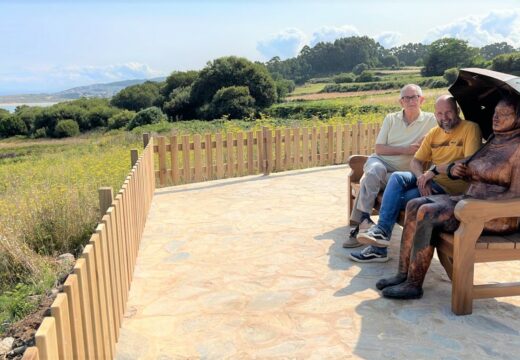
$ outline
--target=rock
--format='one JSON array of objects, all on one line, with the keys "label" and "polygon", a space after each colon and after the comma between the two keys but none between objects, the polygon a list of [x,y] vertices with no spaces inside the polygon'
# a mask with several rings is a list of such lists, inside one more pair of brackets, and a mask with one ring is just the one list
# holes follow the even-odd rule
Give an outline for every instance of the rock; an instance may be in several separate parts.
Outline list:
[{"label": "rock", "polygon": [[65,253],[58,256],[58,261],[61,262],[69,262],[74,263],[75,260],[74,255],[73,255],[69,253]]},{"label": "rock", "polygon": [[14,342],[14,338],[10,337],[7,337],[1,340],[0,343],[0,355],[8,353],[12,348]]}]

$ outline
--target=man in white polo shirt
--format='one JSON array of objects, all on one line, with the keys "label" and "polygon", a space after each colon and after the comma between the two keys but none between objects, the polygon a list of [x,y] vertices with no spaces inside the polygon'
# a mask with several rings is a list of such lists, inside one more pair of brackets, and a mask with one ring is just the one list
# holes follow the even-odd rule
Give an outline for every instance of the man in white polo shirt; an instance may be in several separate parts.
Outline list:
[{"label": "man in white polo shirt", "polygon": [[402,110],[387,115],[384,120],[380,131],[376,140],[375,153],[370,156],[364,166],[364,174],[360,182],[360,190],[353,207],[350,219],[352,224],[349,236],[343,243],[343,247],[348,248],[356,247],[361,245],[356,238],[358,232],[366,231],[374,224],[370,217],[377,195],[385,186],[391,172],[398,171],[410,171],[410,162],[419,147],[423,137],[431,129],[437,125],[436,120],[433,113],[420,111],[424,100],[421,88],[414,84],[407,84],[400,91],[400,102]]}]

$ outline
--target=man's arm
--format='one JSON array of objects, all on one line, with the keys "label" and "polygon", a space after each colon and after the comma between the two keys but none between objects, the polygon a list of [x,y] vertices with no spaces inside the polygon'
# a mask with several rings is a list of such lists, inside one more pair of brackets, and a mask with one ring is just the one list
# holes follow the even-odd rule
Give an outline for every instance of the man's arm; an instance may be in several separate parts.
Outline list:
[{"label": "man's arm", "polygon": [[410,169],[417,179],[422,176],[424,172],[424,168],[425,162],[422,161],[416,158],[413,158],[410,163]]},{"label": "man's arm", "polygon": [[410,165],[411,171],[417,179],[417,186],[421,196],[427,196],[432,194],[431,181],[435,175],[432,171],[428,170],[429,171],[424,171],[425,162],[416,158],[412,158]]},{"label": "man's arm", "polygon": [[383,144],[375,144],[375,150],[376,154],[381,155],[412,155],[420,148],[420,143],[414,143],[408,146],[394,146]]}]

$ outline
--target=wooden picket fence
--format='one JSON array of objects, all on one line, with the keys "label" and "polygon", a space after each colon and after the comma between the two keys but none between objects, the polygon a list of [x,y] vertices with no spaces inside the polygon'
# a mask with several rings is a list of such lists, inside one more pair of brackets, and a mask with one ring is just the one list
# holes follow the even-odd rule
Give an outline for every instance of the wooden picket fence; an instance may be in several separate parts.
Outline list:
[{"label": "wooden picket fence", "polygon": [[158,156],[156,163],[158,170],[154,171],[159,186],[173,185],[258,174],[336,164],[346,163],[351,154],[371,154],[374,150],[375,141],[380,128],[380,123],[366,124],[359,123],[351,125],[325,126],[318,128],[292,128],[271,130],[266,128],[256,131],[221,134],[221,133],[201,135],[173,135],[168,137],[158,136],[153,150]]},{"label": "wooden picket fence", "polygon": [[51,307],[51,316],[45,317],[35,336],[36,346],[27,348],[22,360],[53,359],[113,359],[129,292],[141,237],[157,181],[161,186],[188,183],[320,166],[346,163],[350,154],[372,154],[380,124],[359,124],[331,126],[317,128],[267,129],[238,133],[170,136],[168,145],[165,137],[159,136],[155,140],[144,134],[145,149],[139,159],[135,149],[131,153],[133,168],[115,198],[109,188],[100,189],[100,207],[104,215],[64,284],[64,291],[58,294]]},{"label": "wooden picket fence", "polygon": [[64,284],[64,292],[59,293],[51,307],[51,316],[45,318],[35,334],[36,346],[27,348],[22,359],[115,359],[115,350],[130,288],[140,240],[155,188],[153,149],[153,140],[146,138],[144,151],[138,160],[136,149],[131,154],[133,166],[121,189],[114,198],[111,187],[100,189],[100,205],[103,217]]}]

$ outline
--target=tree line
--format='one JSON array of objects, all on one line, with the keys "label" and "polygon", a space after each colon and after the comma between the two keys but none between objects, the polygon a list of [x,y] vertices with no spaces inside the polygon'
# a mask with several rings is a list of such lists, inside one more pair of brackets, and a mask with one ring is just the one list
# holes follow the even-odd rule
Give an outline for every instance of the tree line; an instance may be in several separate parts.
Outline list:
[{"label": "tree line", "polygon": [[426,45],[419,43],[410,43],[389,49],[385,49],[373,39],[366,36],[355,36],[339,39],[329,43],[321,42],[312,47],[304,46],[296,57],[282,60],[278,57],[274,57],[265,64],[271,73],[287,79],[291,79],[300,85],[311,78],[329,76],[334,74],[354,72],[361,65],[368,69],[379,67],[422,66],[422,76],[442,76],[447,69],[466,67],[483,67],[513,73],[520,73],[520,65],[516,64],[520,56],[517,49],[505,42],[500,42],[487,45],[480,48],[470,46],[467,41],[453,38],[443,38]]},{"label": "tree line", "polygon": [[139,126],[167,121],[175,121],[191,119],[201,119],[210,120],[224,117],[235,118],[257,118],[262,110],[281,100],[290,92],[294,90],[295,85],[293,81],[271,75],[264,64],[252,62],[244,58],[231,56],[220,58],[210,62],[200,71],[173,72],[164,82],[148,82],[127,87],[110,99],[82,99],[56,104],[46,108],[39,107],[19,106],[12,115],[5,110],[0,110],[0,137],[7,137],[21,135],[37,138],[44,137],[66,137],[99,128],[131,130]]},{"label": "tree line", "polygon": [[[210,62],[200,71],[175,71],[162,82],[148,82],[127,87],[110,99],[81,99],[57,104],[47,108],[23,106],[18,107],[13,114],[0,109],[0,138],[21,135],[35,138],[44,137],[66,137],[99,128],[130,130],[138,126],[166,121],[178,121],[191,119],[244,118],[254,119],[272,105],[283,100],[287,94],[294,90],[296,83],[301,83],[312,78],[337,74],[333,79],[337,86],[333,86],[327,91],[357,90],[381,85],[369,70],[375,67],[397,67],[405,65],[422,65],[422,75],[426,77],[443,75],[449,83],[457,77],[458,68],[470,66],[485,67],[512,74],[520,74],[520,52],[505,42],[492,44],[480,48],[470,47],[466,41],[452,38],[442,38],[428,45],[410,43],[389,49],[385,49],[371,38],[355,36],[336,40],[332,43],[319,43],[313,47],[305,46],[296,57],[285,60],[275,57],[264,64],[233,56],[219,58]],[[438,80],[426,79],[429,87],[446,86]],[[339,84],[349,82],[357,83],[348,86]]]}]

